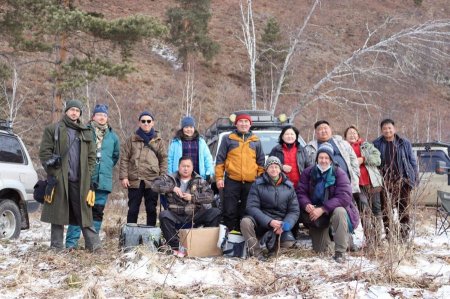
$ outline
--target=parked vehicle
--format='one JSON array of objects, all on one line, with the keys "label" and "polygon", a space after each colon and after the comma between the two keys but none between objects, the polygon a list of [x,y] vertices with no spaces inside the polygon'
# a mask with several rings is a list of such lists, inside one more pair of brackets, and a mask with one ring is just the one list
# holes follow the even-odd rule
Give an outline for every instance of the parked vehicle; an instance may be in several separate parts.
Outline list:
[{"label": "parked vehicle", "polygon": [[38,204],[33,198],[33,188],[37,181],[37,174],[24,144],[20,138],[12,132],[12,128],[9,122],[4,120],[0,120],[0,238],[17,238],[20,234],[20,230],[29,228],[28,206],[38,206]]},{"label": "parked vehicle", "polygon": [[444,175],[440,175],[435,172],[438,161],[442,161],[443,165],[450,168],[450,160],[449,156],[450,148],[450,143],[438,142],[430,142],[426,143],[413,143],[413,150],[417,157],[419,172],[420,184],[418,190],[419,194],[419,204],[430,205],[436,205],[437,194],[437,190],[448,192],[450,192],[450,187],[448,184],[448,178]]}]

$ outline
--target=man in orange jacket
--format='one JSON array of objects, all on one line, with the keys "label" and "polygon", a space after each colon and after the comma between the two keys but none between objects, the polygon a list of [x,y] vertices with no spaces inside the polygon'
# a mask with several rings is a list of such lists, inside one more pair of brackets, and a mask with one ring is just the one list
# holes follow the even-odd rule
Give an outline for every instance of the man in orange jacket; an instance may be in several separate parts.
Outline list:
[{"label": "man in orange jacket", "polygon": [[216,159],[215,175],[217,187],[224,190],[222,210],[224,224],[231,231],[233,230],[240,231],[240,222],[243,217],[246,208],[247,198],[251,186],[255,179],[264,172],[264,166],[265,158],[259,138],[250,131],[252,121],[250,115],[243,113],[237,115],[235,121],[236,130],[229,134],[224,136],[219,149]]}]

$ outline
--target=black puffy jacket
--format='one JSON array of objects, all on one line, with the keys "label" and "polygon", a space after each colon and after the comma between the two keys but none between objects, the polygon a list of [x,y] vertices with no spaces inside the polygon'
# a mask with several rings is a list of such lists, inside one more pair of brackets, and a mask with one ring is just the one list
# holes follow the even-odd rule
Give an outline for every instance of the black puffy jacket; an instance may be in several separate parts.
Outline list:
[{"label": "black puffy jacket", "polygon": [[282,172],[281,174],[282,180],[281,184],[275,186],[266,172],[262,176],[258,177],[250,189],[247,200],[246,214],[254,218],[258,226],[270,228],[270,222],[274,219],[289,223],[292,228],[297,221],[300,213],[298,201],[293,185]]}]

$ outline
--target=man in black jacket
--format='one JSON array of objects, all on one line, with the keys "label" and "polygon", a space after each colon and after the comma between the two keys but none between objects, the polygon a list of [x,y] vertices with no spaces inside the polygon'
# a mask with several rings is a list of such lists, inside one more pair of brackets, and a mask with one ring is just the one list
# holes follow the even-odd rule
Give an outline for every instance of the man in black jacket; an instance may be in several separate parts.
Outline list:
[{"label": "man in black jacket", "polygon": [[193,162],[191,157],[187,156],[182,156],[179,161],[178,172],[170,175],[164,175],[157,178],[152,182],[152,189],[159,193],[165,194],[168,202],[168,209],[161,212],[159,216],[160,224],[163,235],[167,242],[174,250],[178,249],[179,243],[179,238],[176,230],[186,225],[193,224],[193,228],[202,225],[206,227],[218,227],[220,219],[220,210],[216,208],[207,209],[202,205],[211,203],[213,199],[213,192],[207,182],[199,175],[193,171]]},{"label": "man in black jacket", "polygon": [[[287,178],[281,171],[282,164],[277,157],[272,156],[267,159],[265,166],[266,172],[254,182],[250,190],[247,201],[246,215],[241,222],[241,231],[247,243],[250,255],[261,257],[262,250],[261,243],[266,246],[270,252],[276,249],[277,240],[280,235],[281,247],[290,247],[294,244],[295,239],[290,230],[298,220],[300,212],[297,198],[293,184]],[[263,237],[262,242],[257,241]]]},{"label": "man in black jacket", "polygon": [[415,155],[412,150],[412,146],[409,140],[399,136],[396,132],[394,120],[386,119],[381,122],[380,127],[382,131],[382,136],[378,137],[373,143],[376,148],[381,152],[381,162],[380,171],[384,178],[385,187],[381,193],[381,201],[383,213],[383,219],[387,234],[389,231],[389,224],[392,223],[392,215],[388,215],[388,203],[390,198],[392,203],[392,208],[398,208],[399,221],[401,225],[400,230],[402,239],[405,240],[409,237],[410,225],[410,211],[411,200],[410,198],[412,189],[418,184],[418,169]]}]

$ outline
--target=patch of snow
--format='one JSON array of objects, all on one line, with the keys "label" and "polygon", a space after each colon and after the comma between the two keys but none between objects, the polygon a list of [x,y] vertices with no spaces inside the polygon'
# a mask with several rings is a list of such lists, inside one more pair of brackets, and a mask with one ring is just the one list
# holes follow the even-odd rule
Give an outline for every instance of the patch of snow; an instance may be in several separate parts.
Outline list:
[{"label": "patch of snow", "polygon": [[176,54],[174,50],[170,47],[166,45],[162,44],[157,44],[152,47],[152,51],[163,59],[169,62],[175,70],[179,70],[182,66],[182,63],[179,62]]}]

